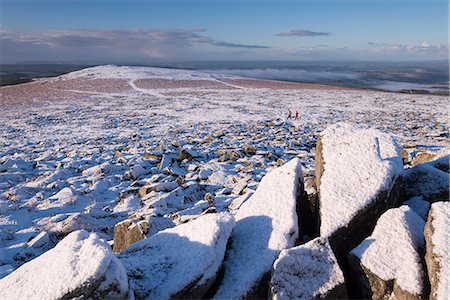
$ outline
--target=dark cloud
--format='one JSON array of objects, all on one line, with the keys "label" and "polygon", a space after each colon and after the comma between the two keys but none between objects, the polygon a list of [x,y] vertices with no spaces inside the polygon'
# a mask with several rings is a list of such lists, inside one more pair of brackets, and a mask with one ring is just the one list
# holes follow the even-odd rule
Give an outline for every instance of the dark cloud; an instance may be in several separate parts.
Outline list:
[{"label": "dark cloud", "polygon": [[258,49],[267,49],[272,48],[268,46],[254,45],[249,45],[232,43],[220,41],[212,41],[211,44],[215,46],[226,47],[235,48],[239,48]]},{"label": "dark cloud", "polygon": [[368,42],[368,45],[375,46],[386,46],[386,44],[382,43],[372,42]]},{"label": "dark cloud", "polygon": [[329,32],[316,32],[308,30],[298,29],[294,29],[296,30],[292,30],[285,32],[283,32],[275,34],[275,36],[288,36],[307,37],[324,36],[328,36],[332,34]]},{"label": "dark cloud", "polygon": [[[69,59],[89,57],[94,60],[96,56],[114,59],[120,55],[138,58],[143,57],[160,59],[164,58],[183,57],[193,48],[197,46],[207,46],[227,48],[258,49],[266,49],[271,47],[266,46],[241,44],[217,40],[204,34],[204,29],[147,29],[113,30],[58,30],[36,33],[20,32],[2,28],[0,41],[2,45],[2,57],[3,61],[42,58],[48,52],[48,58],[67,55]],[[20,48],[21,57],[18,57],[16,48]]]}]

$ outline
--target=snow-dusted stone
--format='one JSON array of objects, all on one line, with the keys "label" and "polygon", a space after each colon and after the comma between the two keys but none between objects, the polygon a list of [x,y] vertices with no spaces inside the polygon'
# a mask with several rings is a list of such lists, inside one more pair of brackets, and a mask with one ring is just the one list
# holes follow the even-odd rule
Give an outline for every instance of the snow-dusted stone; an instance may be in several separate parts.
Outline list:
[{"label": "snow-dusted stone", "polygon": [[411,162],[411,165],[414,166],[419,164],[429,162],[436,158],[436,153],[428,152],[422,150],[421,152],[419,149],[419,151],[414,157]]},{"label": "snow-dusted stone", "polygon": [[127,248],[131,245],[138,241],[142,240],[157,233],[158,232],[168,228],[174,227],[175,225],[171,219],[163,217],[151,217],[146,220],[125,220],[118,223],[114,226],[114,247],[113,245],[114,252],[120,252]]},{"label": "snow-dusted stone", "polygon": [[187,223],[160,232],[131,246],[119,255],[128,273],[131,288],[138,299],[201,298],[214,282],[223,260],[227,243],[235,223],[234,218],[229,214],[223,213],[221,214],[207,214]]},{"label": "snow-dusted stone", "polygon": [[395,141],[391,136],[376,129],[362,129],[346,123],[338,123],[325,129],[319,136],[316,148],[316,174],[317,186],[320,196],[320,236],[329,236],[329,241],[338,259],[347,252],[361,242],[363,238],[369,234],[380,215],[399,201],[400,188],[397,179],[401,177],[403,170],[402,160],[400,156],[400,149]]},{"label": "snow-dusted stone", "polygon": [[252,197],[242,204],[235,216],[237,222],[231,238],[231,247],[227,251],[227,257],[224,263],[224,276],[213,298],[220,299],[236,299],[247,297],[265,298],[267,294],[267,285],[273,263],[278,256],[281,250],[294,246],[299,234],[297,210],[300,196],[304,194],[303,185],[303,179],[300,159],[294,158],[283,166],[273,170],[264,176]]},{"label": "snow-dusted stone", "polygon": [[282,251],[274,264],[274,268],[270,284],[271,293],[273,299],[339,299],[346,298],[347,296],[343,272],[339,266],[332,250],[326,237],[319,237],[303,245],[288,249]]},{"label": "snow-dusted stone", "polygon": [[405,171],[403,186],[404,193],[406,197],[421,196],[426,200],[431,202],[438,201],[449,201],[449,185],[450,177],[449,173],[444,172],[427,164],[420,164]]},{"label": "snow-dusted stone", "polygon": [[0,281],[0,299],[58,299],[81,298],[109,298],[126,299],[128,292],[128,284],[126,272],[122,264],[111,251],[109,245],[96,234],[81,230],[70,234],[53,248],[31,261],[23,265]]},{"label": "snow-dusted stone", "polygon": [[428,163],[427,164],[432,166],[444,172],[445,172],[449,173],[450,169],[450,155],[446,155]]},{"label": "snow-dusted stone", "polygon": [[360,295],[365,298],[380,299],[416,299],[424,298],[424,274],[421,256],[424,252],[425,244],[424,230],[425,224],[424,220],[409,207],[405,205],[398,208],[390,209],[380,217],[371,236],[367,238],[358,246],[351,251],[348,256],[348,261],[357,283]]},{"label": "snow-dusted stone", "polygon": [[430,203],[427,201],[423,200],[421,196],[416,196],[404,202],[404,205],[407,205],[423,219],[426,221],[427,220],[428,212],[430,207]]},{"label": "snow-dusted stone", "polygon": [[431,287],[430,299],[437,299],[442,300],[447,299],[450,295],[450,222],[450,202],[436,202],[431,205],[431,207],[425,228],[426,248],[426,254],[425,258]]}]

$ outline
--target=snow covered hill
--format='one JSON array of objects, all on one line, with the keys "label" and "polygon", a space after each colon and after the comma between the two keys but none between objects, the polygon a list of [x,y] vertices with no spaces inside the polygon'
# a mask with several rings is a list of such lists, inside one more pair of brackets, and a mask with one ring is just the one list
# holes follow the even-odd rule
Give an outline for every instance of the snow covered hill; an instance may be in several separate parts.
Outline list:
[{"label": "snow covered hill", "polygon": [[[80,230],[95,232],[97,238],[113,244],[115,225],[127,219],[136,227],[123,228],[133,233],[133,241],[150,238],[158,230],[150,228],[153,218],[165,218],[178,225],[194,220],[207,213],[222,212],[238,213],[241,205],[259,193],[255,193],[264,175],[295,158],[299,158],[305,183],[314,181],[317,136],[327,127],[343,120],[363,128],[374,127],[393,136],[403,149],[402,156],[405,167],[440,158],[439,162],[411,169],[403,186],[409,196],[422,196],[431,202],[441,201],[446,192],[444,185],[437,196],[415,195],[424,189],[410,189],[424,171],[431,178],[438,173],[443,183],[448,176],[448,145],[447,97],[401,94],[256,80],[195,71],[137,67],[100,66],[25,84],[0,88],[2,105],[0,117],[0,240],[0,279],[29,262],[38,265],[33,259],[52,249],[70,233]],[[287,118],[289,109],[293,116],[298,110],[298,119]],[[307,187],[308,194],[313,195],[315,187]],[[312,237],[299,237],[302,242]]]}]

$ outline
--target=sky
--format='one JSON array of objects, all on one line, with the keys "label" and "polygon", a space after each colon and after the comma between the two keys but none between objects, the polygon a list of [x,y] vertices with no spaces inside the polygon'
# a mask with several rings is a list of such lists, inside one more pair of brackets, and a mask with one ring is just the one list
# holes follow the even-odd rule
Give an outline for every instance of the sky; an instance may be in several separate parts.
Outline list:
[{"label": "sky", "polygon": [[447,0],[272,0],[228,0],[178,0],[153,1],[135,0],[0,0],[1,17],[0,42],[0,62],[5,63],[32,62],[104,63],[140,63],[215,60],[262,60],[335,61],[358,60],[364,61],[415,60],[431,60],[448,59],[448,19],[449,9]]}]

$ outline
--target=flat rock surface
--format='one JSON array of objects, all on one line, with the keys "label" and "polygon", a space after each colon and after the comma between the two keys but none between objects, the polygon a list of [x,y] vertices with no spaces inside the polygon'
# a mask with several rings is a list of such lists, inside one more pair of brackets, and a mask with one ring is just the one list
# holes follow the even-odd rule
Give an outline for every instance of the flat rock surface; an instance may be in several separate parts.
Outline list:
[{"label": "flat rock surface", "polygon": [[[125,266],[129,279],[131,288],[137,298],[162,299],[167,299],[189,295],[189,290],[197,285],[205,284],[209,279],[214,278],[219,269],[223,259],[228,239],[234,226],[234,218],[228,214],[207,214],[193,221],[160,232],[146,239],[133,244],[118,256]],[[203,295],[197,295],[200,299]]]},{"label": "flat rock surface", "polygon": [[321,220],[320,231],[320,236],[329,236],[338,229],[347,226],[352,219],[376,201],[384,201],[377,198],[382,192],[390,191],[403,171],[403,166],[398,145],[392,137],[375,129],[361,129],[346,123],[339,123],[329,127],[321,133],[322,155],[322,165],[324,169],[321,175],[319,188],[320,196],[320,216]]},{"label": "flat rock surface", "polygon": [[407,197],[417,196],[421,196],[425,199],[432,202],[435,201],[444,201],[449,199],[449,193],[450,189],[449,184],[450,177],[449,173],[440,170],[428,164],[420,164],[405,171],[403,187],[404,192]]},{"label": "flat rock surface", "polygon": [[25,264],[6,277],[0,280],[0,299],[65,299],[81,297],[94,297],[126,298],[128,291],[128,282],[124,267],[112,252],[108,244],[100,239],[96,234],[82,230],[71,233],[56,246],[35,259]]},{"label": "flat rock surface", "polygon": [[257,292],[264,277],[271,269],[273,263],[282,249],[293,247],[299,234],[297,211],[296,213],[298,197],[303,191],[303,179],[301,165],[299,158],[295,158],[282,166],[268,173],[262,180],[254,194],[240,207],[235,216],[237,222],[231,238],[231,248],[227,250],[226,260],[224,264],[224,275],[214,299],[227,299],[247,297]]},{"label": "flat rock surface", "polygon": [[424,297],[424,273],[421,258],[425,245],[424,229],[425,223],[423,219],[407,206],[401,206],[400,208],[390,209],[380,217],[372,234],[357,247],[349,253],[349,262],[354,273],[358,280],[364,296],[379,299],[388,299],[392,291],[400,300],[404,297],[418,299]]},{"label": "flat rock surface", "polygon": [[425,230],[426,242],[426,259],[431,288],[430,299],[437,299],[441,300],[448,299],[450,290],[450,222],[450,202],[434,202],[431,206]]},{"label": "flat rock surface", "polygon": [[344,276],[338,264],[327,238],[321,238],[319,237],[305,244],[282,251],[274,264],[272,276],[270,284],[271,288],[272,299],[311,299],[326,298],[333,299],[346,297],[346,293]]}]

